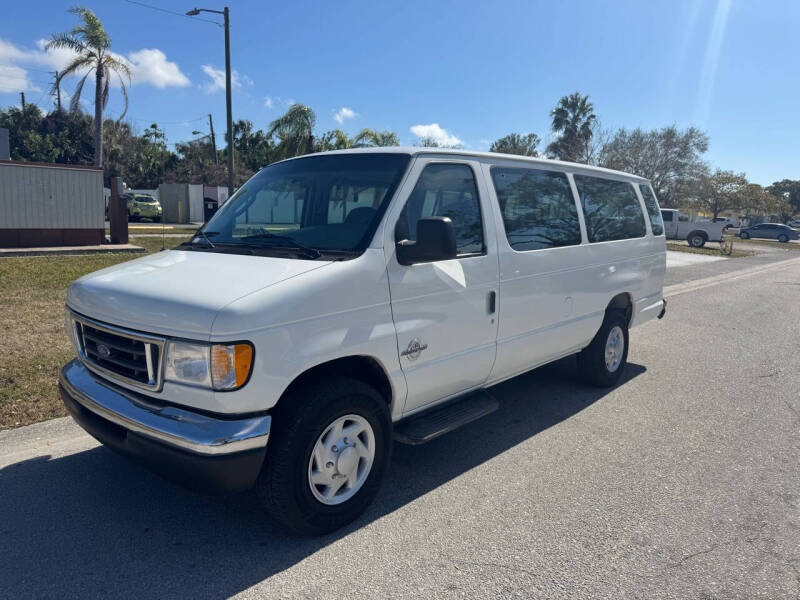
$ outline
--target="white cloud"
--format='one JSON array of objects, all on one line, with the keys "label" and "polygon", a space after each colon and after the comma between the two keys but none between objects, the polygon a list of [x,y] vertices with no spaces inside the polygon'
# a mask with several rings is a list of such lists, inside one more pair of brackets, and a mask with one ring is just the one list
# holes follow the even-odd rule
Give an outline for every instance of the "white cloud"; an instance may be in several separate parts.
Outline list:
[{"label": "white cloud", "polygon": [[341,107],[335,114],[333,118],[339,123],[342,124],[346,120],[354,118],[357,116],[357,113],[351,109],[347,107]]},{"label": "white cloud", "polygon": [[264,99],[264,106],[268,109],[272,109],[274,105],[274,103],[273,99],[269,96],[265,96]]},{"label": "white cloud", "polygon": [[458,147],[463,145],[462,140],[440,127],[438,123],[434,123],[426,125],[415,125],[410,128],[411,132],[421,140],[427,138],[436,142],[439,146],[446,147]]},{"label": "white cloud", "polygon": [[22,68],[16,66],[0,64],[0,93],[21,92],[33,92],[42,90],[37,85],[28,79],[28,72]]},{"label": "white cloud", "polygon": [[[76,57],[76,53],[66,48],[45,50],[48,39],[37,39],[36,49],[25,49],[0,38],[0,62],[6,65],[0,73],[0,78],[4,83],[0,84],[0,91],[5,91],[5,83],[12,82],[11,76],[16,79],[16,88],[19,88],[21,76],[27,82],[28,70],[33,64],[37,69],[62,70]],[[170,62],[161,50],[154,48],[145,48],[125,54],[111,53],[114,57],[127,64],[131,71],[131,85],[148,84],[159,88],[187,86],[191,83],[175,62]],[[119,84],[117,77],[112,77],[111,83],[115,86]],[[87,71],[77,72],[75,76],[83,76]]]},{"label": "white cloud", "polygon": [[168,61],[165,54],[160,50],[153,48],[143,49],[129,53],[126,57],[132,72],[131,79],[132,84],[148,83],[158,88],[173,87],[184,87],[190,85],[188,77],[183,73],[175,62]]},{"label": "white cloud", "polygon": [[[209,94],[219,91],[223,91],[226,89],[225,72],[223,69],[218,69],[210,65],[203,65],[201,70],[211,79],[201,86]],[[231,75],[231,84],[233,89],[239,88],[244,84],[249,86],[253,86],[253,80],[245,75],[241,75],[237,70],[232,70]]]}]

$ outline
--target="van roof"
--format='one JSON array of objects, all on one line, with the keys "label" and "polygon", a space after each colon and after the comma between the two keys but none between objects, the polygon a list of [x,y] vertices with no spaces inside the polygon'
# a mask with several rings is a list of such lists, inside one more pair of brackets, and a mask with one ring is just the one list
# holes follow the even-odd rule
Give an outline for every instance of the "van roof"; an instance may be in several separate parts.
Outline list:
[{"label": "van roof", "polygon": [[386,146],[382,147],[358,148],[309,154],[287,159],[292,160],[316,155],[372,153],[395,153],[417,155],[461,156],[495,160],[501,159],[539,165],[546,167],[552,167],[567,168],[572,172],[620,177],[643,183],[649,183],[648,179],[625,172],[583,164],[557,160],[500,153],[433,147]]}]

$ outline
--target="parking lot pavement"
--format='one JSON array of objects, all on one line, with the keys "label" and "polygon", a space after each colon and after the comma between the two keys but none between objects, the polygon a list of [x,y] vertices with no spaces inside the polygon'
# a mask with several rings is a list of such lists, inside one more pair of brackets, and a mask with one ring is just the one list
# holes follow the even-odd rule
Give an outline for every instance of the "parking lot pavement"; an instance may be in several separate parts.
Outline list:
[{"label": "parking lot pavement", "polygon": [[496,413],[421,447],[395,445],[391,469],[376,502],[359,521],[339,532],[320,538],[292,538],[267,526],[250,494],[226,498],[189,494],[98,446],[66,418],[0,433],[0,580],[5,597],[320,597],[477,597],[796,598],[800,590],[800,418],[798,342],[786,324],[800,322],[800,266],[797,261],[721,285],[674,292],[665,320],[651,322],[631,332],[630,362],[621,385],[609,391],[579,384],[569,358],[493,388],[501,406]]},{"label": "parking lot pavement", "polygon": [[716,256],[711,255],[695,254],[687,252],[675,251],[666,251],[666,263],[667,269],[696,265],[726,260],[726,257],[722,255]]},{"label": "parking lot pavement", "polygon": [[720,260],[706,261],[699,261],[692,264],[678,264],[672,255],[679,254],[689,256],[698,256],[709,257],[702,255],[697,255],[675,251],[668,251],[667,266],[665,285],[669,285],[709,277],[716,275],[750,269],[755,267],[764,266],[798,257],[800,253],[795,250],[789,250],[776,242],[774,246],[763,244],[752,244],[736,241],[735,249],[753,250],[755,255],[737,258],[724,258]]}]

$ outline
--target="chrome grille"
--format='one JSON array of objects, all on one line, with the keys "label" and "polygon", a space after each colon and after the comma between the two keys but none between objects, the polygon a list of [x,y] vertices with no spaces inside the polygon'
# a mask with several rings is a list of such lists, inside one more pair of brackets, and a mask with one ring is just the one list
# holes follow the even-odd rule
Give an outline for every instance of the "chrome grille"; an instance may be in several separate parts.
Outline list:
[{"label": "chrome grille", "polygon": [[72,317],[77,341],[79,356],[83,362],[92,369],[110,377],[131,384],[149,389],[159,389],[161,384],[161,361],[165,339],[101,323],[73,313]]}]

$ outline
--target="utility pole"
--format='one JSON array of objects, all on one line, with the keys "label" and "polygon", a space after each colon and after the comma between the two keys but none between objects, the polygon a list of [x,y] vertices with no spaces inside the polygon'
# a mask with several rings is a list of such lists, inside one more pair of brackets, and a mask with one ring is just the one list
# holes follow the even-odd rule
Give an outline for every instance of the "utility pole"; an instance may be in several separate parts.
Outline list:
[{"label": "utility pole", "polygon": [[232,118],[232,92],[230,54],[230,37],[229,8],[225,5],[224,10],[225,44],[226,82],[227,128],[227,144],[228,151],[227,155],[228,169],[228,192],[229,198],[234,192],[234,154],[233,141]]},{"label": "utility pole", "polygon": [[228,190],[229,196],[233,194],[234,178],[234,159],[232,121],[232,98],[230,48],[230,32],[229,9],[226,5],[222,11],[213,9],[195,8],[185,13],[188,16],[196,16],[201,12],[207,12],[217,14],[222,14],[224,17],[225,41],[226,88],[227,128],[227,150]]},{"label": "utility pole", "polygon": [[213,125],[212,115],[209,112],[208,117],[209,119],[210,135],[213,151],[215,163],[218,167],[218,160],[217,149],[215,139],[215,135]]},{"label": "utility pole", "polygon": [[60,84],[59,71],[51,72],[55,77],[54,89],[56,93],[57,101],[57,111],[60,113],[62,110],[60,88]]},{"label": "utility pole", "polygon": [[21,98],[21,102],[22,110],[24,111],[26,106],[25,97],[25,96],[24,92],[20,92]]}]

